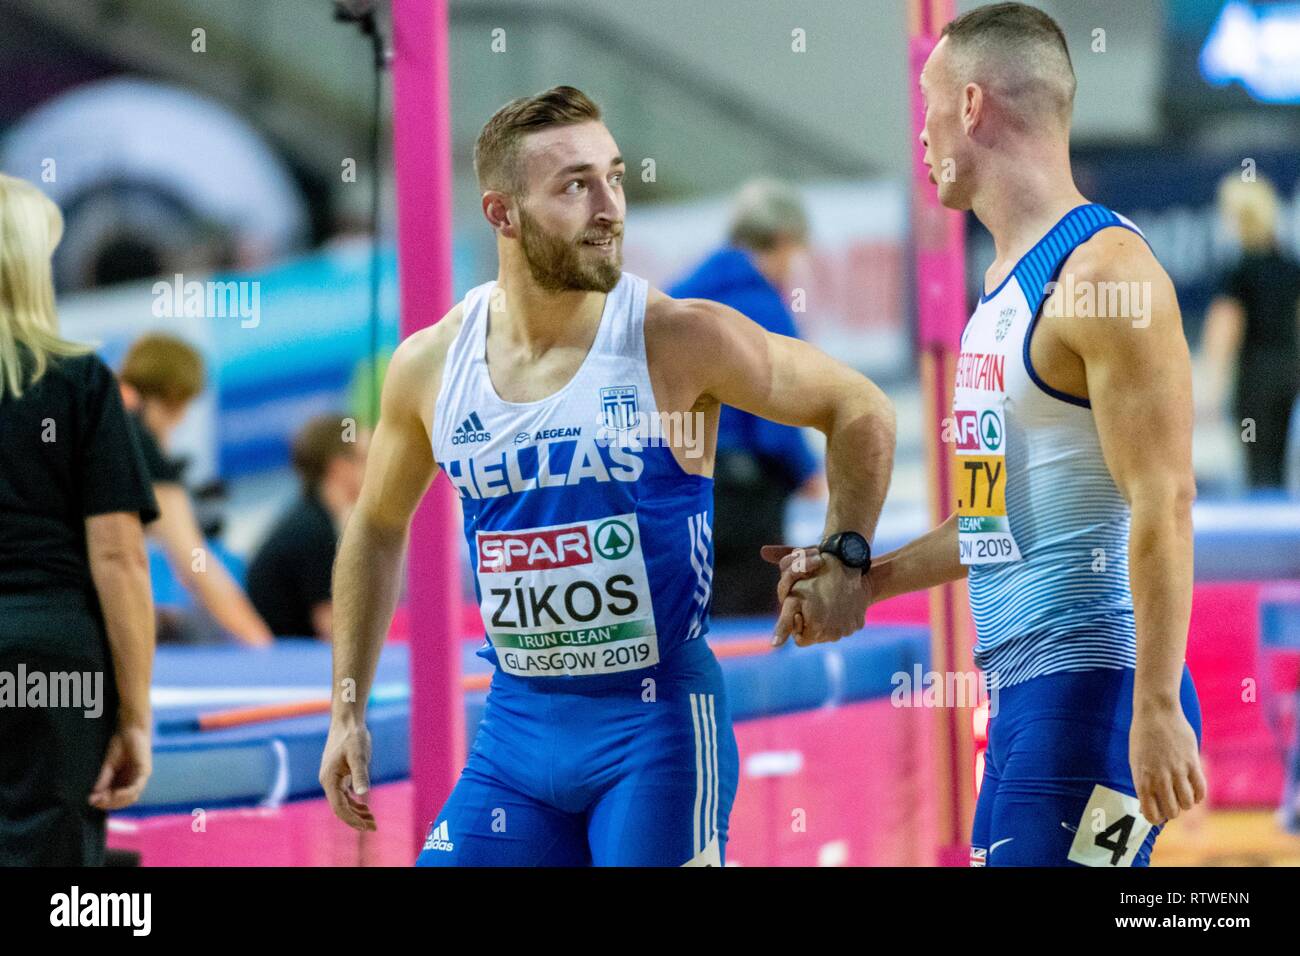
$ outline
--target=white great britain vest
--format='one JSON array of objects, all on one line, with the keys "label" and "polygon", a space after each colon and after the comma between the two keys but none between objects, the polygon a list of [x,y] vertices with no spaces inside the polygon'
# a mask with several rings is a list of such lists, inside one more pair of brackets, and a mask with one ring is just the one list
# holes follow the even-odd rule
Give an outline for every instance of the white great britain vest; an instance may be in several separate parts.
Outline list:
[{"label": "white great britain vest", "polygon": [[[1084,205],[1071,211],[1021,260],[1000,287],[981,299],[963,332],[954,388],[955,456],[953,474],[961,562],[970,565],[968,587],[977,634],[975,660],[994,686],[1008,686],[1042,675],[1062,671],[1136,666],[1136,639],[1128,570],[1129,511],[1106,466],[1089,400],[1054,390],[1039,377],[1031,362],[1030,344],[1045,298],[1070,252],[1103,228],[1122,227],[1141,233],[1129,220],[1099,205]],[[1124,318],[1077,318],[1081,321],[1118,322]]]}]

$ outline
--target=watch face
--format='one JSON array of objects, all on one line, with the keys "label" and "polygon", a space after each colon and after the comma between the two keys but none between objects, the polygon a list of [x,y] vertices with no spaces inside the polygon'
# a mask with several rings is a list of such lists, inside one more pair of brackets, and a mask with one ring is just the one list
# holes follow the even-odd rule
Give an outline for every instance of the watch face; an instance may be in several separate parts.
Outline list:
[{"label": "watch face", "polygon": [[840,549],[845,563],[855,567],[860,567],[866,563],[867,557],[867,547],[863,540],[856,536],[847,535],[840,540]]}]

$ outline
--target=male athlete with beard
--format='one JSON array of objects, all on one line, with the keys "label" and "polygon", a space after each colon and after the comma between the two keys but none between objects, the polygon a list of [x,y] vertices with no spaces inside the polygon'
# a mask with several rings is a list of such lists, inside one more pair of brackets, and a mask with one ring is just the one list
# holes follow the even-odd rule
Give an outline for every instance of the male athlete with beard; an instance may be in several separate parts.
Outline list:
[{"label": "male athlete with beard", "polygon": [[828,571],[809,587],[839,614],[832,624],[847,633],[861,626],[866,600],[859,580],[892,469],[894,413],[883,393],[866,379],[797,339],[774,335],[727,307],[700,300],[674,300],[621,269],[624,162],[594,103],[575,88],[559,87],[506,105],[484,126],[474,150],[484,216],[497,235],[497,279],[474,289],[438,323],[405,339],[390,364],[360,497],[342,538],[334,576],[334,676],[357,680],[356,704],[336,700],[320,778],[336,814],[359,831],[376,827],[366,799],[370,747],[363,708],[396,597],[411,514],[439,469],[458,490],[487,640],[479,652],[495,666],[482,724],[459,782],[430,830],[420,865],[721,865],[738,774],[737,754],[718,664],[705,641],[711,593],[711,473],[720,403],[826,433],[830,499],[827,526]]},{"label": "male athlete with beard", "polygon": [[[1200,713],[1185,657],[1192,593],[1191,369],[1173,285],[1132,222],[1080,195],[1070,171],[1069,130],[1076,83],[1064,35],[1050,16],[1023,3],[1001,3],[976,9],[947,24],[920,77],[927,117],[921,139],[943,205],[973,212],[994,238],[996,257],[985,276],[985,292],[963,333],[954,391],[955,513],[938,528],[876,561],[863,581],[872,601],[966,577],[977,634],[975,660],[999,694],[973,827],[971,865],[1145,866],[1161,824],[1205,798],[1198,750]],[[783,557],[781,634],[789,634],[801,594],[825,562],[802,550]],[[804,642],[836,638],[819,628],[820,608],[803,602]]]}]

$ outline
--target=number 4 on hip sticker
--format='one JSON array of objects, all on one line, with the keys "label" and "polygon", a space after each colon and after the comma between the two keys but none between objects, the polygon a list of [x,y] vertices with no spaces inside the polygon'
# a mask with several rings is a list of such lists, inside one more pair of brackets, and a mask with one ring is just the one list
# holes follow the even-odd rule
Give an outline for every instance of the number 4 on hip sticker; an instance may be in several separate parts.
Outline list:
[{"label": "number 4 on hip sticker", "polygon": [[1129,867],[1153,826],[1142,816],[1137,798],[1101,785],[1095,785],[1081,818],[1068,856],[1069,860],[1089,867]]}]

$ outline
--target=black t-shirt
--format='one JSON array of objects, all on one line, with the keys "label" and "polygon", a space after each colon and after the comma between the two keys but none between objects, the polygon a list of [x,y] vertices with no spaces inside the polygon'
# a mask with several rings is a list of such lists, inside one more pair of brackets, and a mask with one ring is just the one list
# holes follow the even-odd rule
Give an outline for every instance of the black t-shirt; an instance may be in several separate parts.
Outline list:
[{"label": "black t-shirt", "polygon": [[137,413],[128,413],[128,422],[142,453],[147,475],[152,483],[180,483],[185,469],[185,464],[166,455],[154,436]]},{"label": "black t-shirt", "polygon": [[311,609],[331,598],[331,572],[337,545],[337,533],[327,510],[314,494],[306,493],[280,518],[248,566],[247,587],[250,600],[276,636],[310,637],[315,634]]},{"label": "black t-shirt", "polygon": [[1238,397],[1260,391],[1277,389],[1288,390],[1300,385],[1300,349],[1297,342],[1297,310],[1300,306],[1300,265],[1276,249],[1263,252],[1247,253],[1225,276],[1220,285],[1220,293],[1241,302],[1244,313],[1244,329],[1238,363],[1237,391]]},{"label": "black t-shirt", "polygon": [[[89,516],[114,512],[136,512],[145,524],[158,517],[157,507],[141,453],[124,410],[115,375],[97,355],[53,358],[45,374],[16,400],[7,390],[0,394],[0,644],[34,646],[76,653],[100,652],[86,643],[102,638],[102,620],[88,564],[84,521]],[[30,354],[22,352],[25,364],[30,362]]]}]

